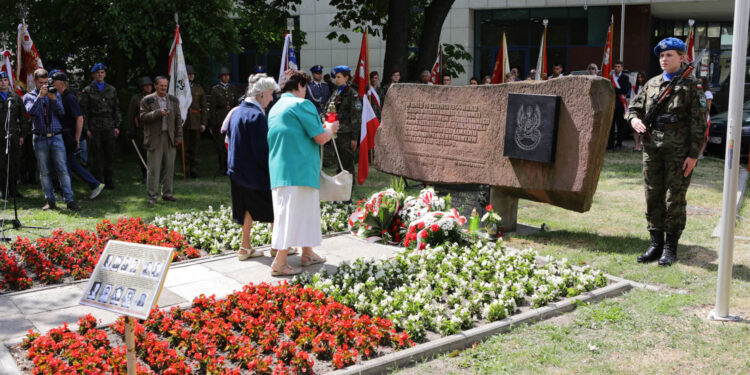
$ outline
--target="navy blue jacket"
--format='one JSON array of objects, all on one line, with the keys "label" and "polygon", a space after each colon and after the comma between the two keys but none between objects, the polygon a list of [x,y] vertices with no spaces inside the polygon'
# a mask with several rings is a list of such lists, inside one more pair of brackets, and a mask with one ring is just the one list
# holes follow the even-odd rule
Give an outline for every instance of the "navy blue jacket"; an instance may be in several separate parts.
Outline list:
[{"label": "navy blue jacket", "polygon": [[233,111],[227,133],[228,141],[228,174],[234,182],[245,187],[257,190],[270,190],[269,161],[269,147],[267,142],[268,128],[267,117],[258,105],[243,101],[237,110]]}]

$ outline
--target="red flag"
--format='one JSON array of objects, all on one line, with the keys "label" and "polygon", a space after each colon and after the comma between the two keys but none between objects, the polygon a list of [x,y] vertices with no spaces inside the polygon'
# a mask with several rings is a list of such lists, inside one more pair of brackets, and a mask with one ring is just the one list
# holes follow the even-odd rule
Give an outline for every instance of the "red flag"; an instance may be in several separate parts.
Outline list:
[{"label": "red flag", "polygon": [[695,21],[691,18],[689,21],[689,34],[687,40],[687,62],[692,63],[695,57],[695,49],[694,30],[693,26]]},{"label": "red flag", "polygon": [[33,73],[36,69],[43,68],[42,61],[28,32],[27,25],[23,23],[18,25],[17,44],[17,55],[16,75],[17,85],[26,90],[35,88]]},{"label": "red flag", "polygon": [[9,77],[10,87],[18,96],[23,96],[23,92],[20,89],[15,83],[15,75],[12,68],[11,61],[11,53],[9,50],[5,50],[0,53],[0,71],[8,72],[7,73]]},{"label": "red flag", "polygon": [[506,74],[510,72],[510,69],[508,61],[507,44],[505,33],[503,33],[503,36],[500,49],[497,56],[495,65],[493,70],[492,79],[491,83],[496,84],[505,82],[505,78]]},{"label": "red flag", "polygon": [[601,73],[603,78],[610,78],[612,69],[612,41],[613,19],[612,15],[608,31],[607,39],[605,47],[603,59],[602,64],[602,68]]},{"label": "red flag", "polygon": [[434,85],[441,85],[442,67],[442,46],[439,46],[439,50],[437,55],[436,60],[431,70],[430,82]]},{"label": "red flag", "polygon": [[365,102],[365,97],[369,83],[369,70],[368,55],[367,32],[365,28],[363,35],[361,49],[353,83],[357,85],[359,97]]}]

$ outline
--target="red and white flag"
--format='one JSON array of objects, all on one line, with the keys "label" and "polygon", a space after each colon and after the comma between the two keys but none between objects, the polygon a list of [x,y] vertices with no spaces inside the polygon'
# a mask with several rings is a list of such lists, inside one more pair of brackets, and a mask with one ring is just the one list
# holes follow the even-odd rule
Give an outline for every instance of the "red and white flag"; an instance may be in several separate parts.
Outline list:
[{"label": "red and white flag", "polygon": [[382,108],[381,101],[381,100],[374,87],[370,87],[370,88],[367,93],[367,95],[374,99],[375,103],[378,107],[378,108]]},{"label": "red and white flag", "polygon": [[285,71],[289,69],[297,70],[298,66],[295,52],[294,52],[291,32],[286,32],[284,39],[285,39],[284,46],[282,51],[282,55],[279,76],[278,81],[276,81],[280,83]]},{"label": "red and white flag", "polygon": [[493,71],[491,84],[504,83],[506,74],[510,73],[509,61],[508,58],[507,43],[505,33],[503,33],[503,36],[500,49],[497,56]]},{"label": "red and white flag", "polygon": [[180,112],[183,123],[186,121],[189,108],[192,102],[192,98],[188,75],[186,71],[186,66],[182,49],[182,41],[179,29],[179,25],[175,27],[174,39],[169,56],[169,68],[168,72],[170,77],[169,84],[168,93],[177,97],[180,105]]},{"label": "red and white flag", "polygon": [[431,70],[430,82],[434,85],[440,85],[442,76],[442,46],[439,46],[439,50],[437,55],[436,60]]},{"label": "red and white flag", "polygon": [[[536,74],[534,79],[537,80],[547,79],[547,65],[546,42],[546,33],[549,20],[545,19],[543,21],[544,28],[543,33],[541,39],[540,47],[536,69]],[[544,72],[544,76],[542,75]]]},{"label": "red and white flag", "polygon": [[[375,134],[380,124],[377,118],[368,98],[363,90],[364,85],[360,85],[359,89],[361,93],[362,103],[361,131],[360,140],[359,161],[357,177],[358,184],[363,185],[369,174],[369,156],[370,150],[373,150],[375,145]],[[368,77],[370,73],[366,70],[369,66],[368,62],[367,39],[367,31],[365,31],[363,37],[361,54],[357,69],[357,77]],[[361,78],[355,78],[356,81]]]},{"label": "red and white flag", "polygon": [[608,28],[608,33],[605,46],[602,64],[602,68],[601,73],[603,78],[610,78],[612,69],[612,42],[613,20],[613,16],[611,16],[611,20],[610,24]]},{"label": "red and white flag", "polygon": [[17,43],[17,47],[16,84],[27,91],[31,88],[35,88],[33,73],[36,69],[43,68],[43,65],[40,56],[30,35],[26,23],[18,24]]},{"label": "red and white flag", "polygon": [[694,30],[694,26],[695,20],[690,19],[688,20],[689,26],[689,34],[687,38],[687,62],[692,64],[695,57],[695,49]]},{"label": "red and white flag", "polygon": [[355,71],[355,75],[352,82],[357,85],[359,98],[360,97],[364,102],[366,93],[367,93],[369,84],[369,61],[367,37],[367,30],[365,29],[363,36],[360,53],[357,66]]},{"label": "red and white flag", "polygon": [[8,75],[11,89],[20,96],[23,96],[23,93],[20,89],[15,82],[15,76],[12,67],[11,59],[12,61],[11,53],[9,50],[5,50],[0,53],[0,71],[6,72]]}]

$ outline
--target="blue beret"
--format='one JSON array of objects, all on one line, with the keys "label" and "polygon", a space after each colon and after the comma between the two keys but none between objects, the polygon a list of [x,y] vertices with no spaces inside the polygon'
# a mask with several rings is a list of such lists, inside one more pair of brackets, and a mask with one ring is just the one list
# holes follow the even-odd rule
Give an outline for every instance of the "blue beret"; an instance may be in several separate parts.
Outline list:
[{"label": "blue beret", "polygon": [[256,65],[254,72],[253,70],[253,74],[264,73],[265,73],[265,68],[263,66],[259,65],[257,67]]},{"label": "blue beret", "polygon": [[315,65],[311,67],[310,71],[314,73],[322,73],[323,70],[323,66],[321,65]]},{"label": "blue beret", "polygon": [[107,70],[107,67],[102,63],[96,63],[91,69],[91,73],[94,73],[99,70]]},{"label": "blue beret", "polygon": [[349,66],[344,65],[340,65],[335,67],[332,69],[332,75],[334,76],[338,73],[342,72],[346,72],[350,74],[351,74],[351,70]]},{"label": "blue beret", "polygon": [[5,71],[0,71],[0,78],[4,78],[8,79],[9,77],[8,73]]},{"label": "blue beret", "polygon": [[677,38],[672,37],[668,37],[659,42],[654,48],[654,54],[659,58],[660,53],[669,50],[686,51],[686,47],[685,43],[681,40]]}]

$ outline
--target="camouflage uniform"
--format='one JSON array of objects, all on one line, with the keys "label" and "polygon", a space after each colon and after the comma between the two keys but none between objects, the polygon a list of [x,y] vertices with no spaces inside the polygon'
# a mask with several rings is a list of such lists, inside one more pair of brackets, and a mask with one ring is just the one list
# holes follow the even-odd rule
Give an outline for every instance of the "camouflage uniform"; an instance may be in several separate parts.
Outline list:
[{"label": "camouflage uniform", "polygon": [[[652,245],[654,241],[654,233],[661,235],[666,232],[668,246],[672,237],[674,251],[676,250],[677,242],[686,224],[686,194],[692,174],[684,178],[683,164],[688,157],[697,159],[703,144],[706,128],[706,99],[697,79],[689,77],[675,87],[674,92],[665,105],[653,129],[651,139],[644,139],[643,172],[647,209],[646,216],[649,230],[652,234]],[[662,74],[649,80],[642,91],[634,99],[627,110],[626,119],[629,124],[635,118],[643,119],[648,110],[655,104],[662,89],[668,85],[670,81],[665,81]],[[672,79],[679,79],[677,75]]]},{"label": "camouflage uniform", "polygon": [[93,157],[92,172],[96,179],[102,181],[102,176],[108,188],[113,188],[113,173],[112,169],[115,140],[114,130],[119,128],[121,117],[118,97],[115,87],[106,83],[104,89],[100,92],[93,82],[82,90],[80,98],[80,106],[84,116],[84,129],[92,133],[90,144],[91,156]]},{"label": "camouflage uniform", "polygon": [[209,125],[215,147],[218,157],[219,168],[222,173],[225,173],[227,168],[227,151],[224,144],[224,138],[220,133],[220,129],[223,121],[228,113],[237,103],[238,97],[235,87],[230,84],[224,85],[220,83],[212,87],[211,92],[211,98],[209,108],[210,121]]},{"label": "camouflage uniform", "polygon": [[[337,115],[340,126],[335,139],[336,144],[344,169],[355,175],[354,162],[355,164],[355,154],[351,147],[351,140],[359,142],[361,127],[361,116],[362,104],[357,92],[356,87],[347,85],[343,90],[334,90],[325,108],[329,108],[331,104],[335,105]],[[328,160],[333,160],[338,166],[332,145],[325,148]]]},{"label": "camouflage uniform", "polygon": [[[139,90],[140,92],[132,96],[129,103],[126,125],[129,127],[128,132],[128,137],[135,140],[135,142],[145,162],[146,155],[146,151],[143,145],[143,129],[140,125],[139,114],[141,101],[146,94]],[[137,161],[142,174],[142,181],[145,181],[147,170],[136,153]],[[130,148],[132,151],[132,142]]]},{"label": "camouflage uniform", "polygon": [[[3,188],[2,194],[5,195],[6,167],[9,165],[8,188],[9,196],[15,196],[18,194],[17,187],[20,159],[21,161],[19,142],[19,138],[23,137],[28,141],[30,130],[29,123],[26,116],[26,111],[22,99],[11,90],[9,89],[7,99],[3,101],[2,97],[0,97],[0,112],[4,119],[8,112],[8,104],[12,103],[10,109],[10,122],[9,126],[10,134],[10,142],[7,156],[4,149],[5,143],[3,142],[3,149],[0,153],[0,184]],[[0,139],[5,140],[6,134],[4,126],[0,126]],[[8,162],[8,157],[10,157],[10,165]],[[30,144],[33,142],[25,142]]]},{"label": "camouflage uniform", "polygon": [[190,83],[192,97],[192,101],[188,111],[187,118],[184,124],[184,144],[186,157],[188,174],[191,177],[197,177],[198,153],[198,145],[201,133],[200,128],[201,125],[206,125],[208,115],[207,111],[206,96],[205,92],[200,84],[193,82]]}]

